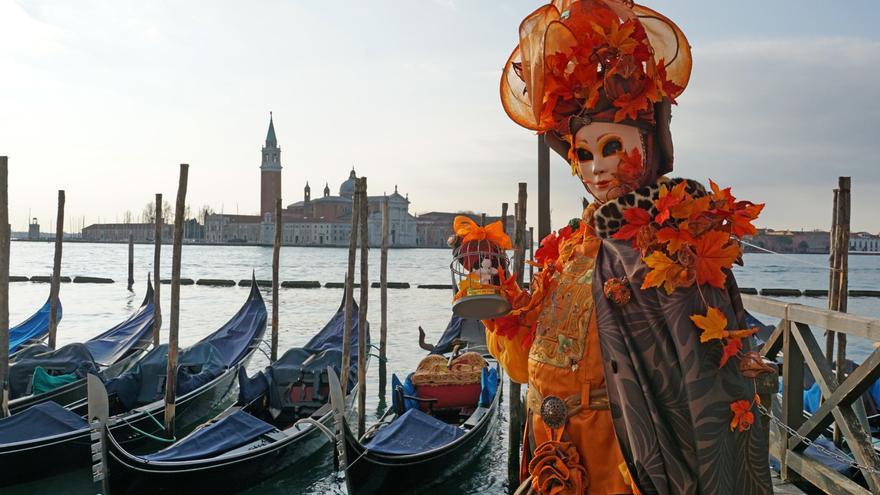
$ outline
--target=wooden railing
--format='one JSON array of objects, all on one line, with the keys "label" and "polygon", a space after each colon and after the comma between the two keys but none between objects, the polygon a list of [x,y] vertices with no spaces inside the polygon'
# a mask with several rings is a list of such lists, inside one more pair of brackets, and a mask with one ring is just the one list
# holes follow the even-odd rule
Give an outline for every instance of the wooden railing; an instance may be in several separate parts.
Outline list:
[{"label": "wooden railing", "polygon": [[[781,374],[783,381],[780,403],[774,404],[773,415],[797,434],[792,434],[784,428],[770,426],[770,453],[781,461],[781,477],[788,480],[804,479],[827,493],[842,493],[861,494],[880,493],[880,459],[873,448],[868,421],[861,396],[880,376],[880,348],[876,348],[867,358],[840,383],[813,334],[812,327],[860,337],[875,342],[880,341],[880,319],[873,319],[755,296],[743,295],[743,302],[748,312],[780,319],[774,331],[760,352],[768,361],[782,360]],[[804,454],[807,445],[804,439],[814,440],[828,428],[834,422],[867,483],[869,490]],[[822,395],[822,405],[810,416],[804,415],[803,400],[804,364],[816,379]]]}]

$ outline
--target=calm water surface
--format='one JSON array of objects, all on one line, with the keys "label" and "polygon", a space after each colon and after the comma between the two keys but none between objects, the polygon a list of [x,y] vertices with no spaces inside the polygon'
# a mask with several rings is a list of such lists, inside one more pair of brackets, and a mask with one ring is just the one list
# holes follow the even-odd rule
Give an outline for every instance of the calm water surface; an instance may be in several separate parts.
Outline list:
[{"label": "calm water surface", "polygon": [[[59,345],[85,340],[120,322],[139,306],[144,294],[147,272],[152,270],[153,246],[135,245],[135,293],[124,290],[127,276],[127,245],[70,243],[65,245],[61,274],[73,277],[79,275],[114,278],[115,284],[62,284],[60,295],[65,312],[57,336]],[[417,345],[419,324],[426,330],[429,341],[438,339],[451,315],[449,291],[415,289],[389,289],[388,372],[405,374],[416,366],[424,353]],[[817,289],[828,288],[827,255],[796,255],[789,258],[766,254],[746,254],[746,266],[734,270],[741,287]],[[202,278],[245,279],[254,271],[258,279],[271,279],[272,248],[250,247],[184,246],[182,277],[197,279]],[[280,289],[280,350],[304,344],[332,316],[342,298],[342,289]],[[190,345],[222,325],[244,303],[248,288],[181,287],[180,345]],[[443,487],[432,489],[430,493],[506,494],[506,411],[481,461]],[[248,494],[309,494],[344,493],[344,485],[332,475],[332,455],[329,446],[307,466],[292,469],[249,490]],[[347,249],[284,247],[281,252],[281,280],[343,281],[347,260]],[[449,284],[448,251],[436,249],[392,250],[389,254],[389,281],[417,284]],[[10,274],[30,276],[51,274],[54,245],[47,243],[13,242]],[[14,324],[29,316],[48,296],[49,285],[29,282],[10,284],[10,320]],[[88,470],[9,489],[3,493],[92,493]],[[850,288],[880,290],[880,256],[851,256]],[[374,422],[386,405],[377,395],[378,369],[374,362],[368,373],[367,419]],[[880,318],[880,298],[850,298],[850,313]],[[379,289],[369,290],[368,317],[373,326],[373,341],[378,344],[379,316]],[[871,350],[870,344],[850,338],[849,356],[860,362]],[[369,251],[370,281],[379,280],[379,250]],[[170,278],[170,245],[163,248],[162,278]],[[264,368],[269,360],[259,352],[248,365],[251,372]],[[824,298],[795,298],[795,302],[823,307],[828,305]],[[164,320],[168,320],[170,290],[166,284],[162,289]],[[269,303],[272,297],[267,290],[263,295]],[[167,339],[167,324],[162,339]]]}]

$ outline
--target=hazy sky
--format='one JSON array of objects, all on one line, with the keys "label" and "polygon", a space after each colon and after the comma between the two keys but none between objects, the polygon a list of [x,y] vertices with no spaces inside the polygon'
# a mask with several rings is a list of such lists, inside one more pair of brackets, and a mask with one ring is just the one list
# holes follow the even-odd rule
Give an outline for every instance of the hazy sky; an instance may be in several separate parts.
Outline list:
[{"label": "hazy sky", "polygon": [[[122,1],[0,1],[0,155],[10,156],[10,214],[14,230],[25,230],[29,211],[47,229],[55,214],[57,189],[67,190],[67,222],[121,221],[127,209],[137,217],[156,192],[174,199],[179,162],[190,163],[188,202],[194,210],[205,204],[228,213],[258,212],[260,150],[272,110],[282,154],[284,204],[300,200],[306,179],[318,193],[327,180],[334,193],[353,165],[368,178],[369,193],[391,192],[396,184],[411,198],[411,212],[471,210],[498,213],[501,201],[515,202],[518,182],[528,181],[530,221],[536,211],[536,135],[513,124],[504,114],[497,95],[500,70],[515,44],[520,20],[541,4],[537,1],[423,0],[328,2]],[[768,203],[760,225],[777,228],[829,228],[833,188],[839,175],[853,176],[853,229],[880,232],[880,173],[878,117],[880,113],[880,4],[874,0],[750,0],[738,1],[656,0],[648,4],[680,24],[693,46],[694,70],[690,85],[673,112],[677,175],[733,186],[737,197]],[[561,159],[553,155],[551,193],[554,227],[579,214],[581,189]]]}]

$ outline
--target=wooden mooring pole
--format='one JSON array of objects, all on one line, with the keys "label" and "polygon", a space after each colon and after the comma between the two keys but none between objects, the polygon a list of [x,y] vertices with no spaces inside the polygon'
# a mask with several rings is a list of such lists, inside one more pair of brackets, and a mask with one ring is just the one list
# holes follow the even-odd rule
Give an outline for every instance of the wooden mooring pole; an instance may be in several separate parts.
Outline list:
[{"label": "wooden mooring pole", "polygon": [[174,438],[176,386],[178,355],[180,283],[183,227],[188,173],[188,164],[181,164],[176,202],[172,251],[171,293],[170,310],[170,322],[166,376],[164,421],[167,434],[170,438]]},{"label": "wooden mooring pole", "polygon": [[[841,312],[847,312],[848,280],[848,259],[850,228],[851,181],[850,177],[839,177],[838,187],[835,191],[834,240],[832,247],[832,283],[829,289],[829,309]],[[841,331],[837,335],[836,370],[836,378],[838,383],[843,383],[846,377],[846,355],[847,335]],[[833,437],[836,445],[840,446],[842,442],[840,430],[835,424]],[[830,356],[829,341],[833,339],[834,332],[826,332],[826,351],[829,355],[829,364],[831,361]],[[860,412],[857,407],[857,415],[861,416]]]},{"label": "wooden mooring pole", "polygon": [[358,439],[364,434],[365,428],[366,398],[366,368],[367,334],[366,330],[367,322],[368,292],[369,284],[368,261],[369,238],[368,221],[368,214],[369,208],[367,192],[367,177],[361,177],[358,181],[360,196],[358,205],[359,209],[360,237],[360,252],[361,260],[360,273],[361,277],[360,286],[360,303],[358,325],[359,332],[358,341]]},{"label": "wooden mooring pole", "polygon": [[358,205],[359,197],[356,192],[352,199],[351,218],[351,226],[347,269],[345,281],[344,296],[344,325],[342,361],[340,370],[341,374],[341,386],[343,393],[347,394],[350,369],[350,362],[351,342],[353,299],[354,272],[358,233]]},{"label": "wooden mooring pole", "polygon": [[[836,306],[837,297],[837,273],[836,269],[837,259],[836,245],[837,241],[837,231],[839,188],[833,189],[833,197],[832,218],[829,243],[829,279],[828,308],[834,310]],[[834,348],[835,332],[830,330],[825,330],[825,356],[828,363],[832,363],[834,358]]]},{"label": "wooden mooring pole", "polygon": [[270,361],[274,363],[278,358],[279,322],[279,279],[280,253],[283,223],[282,222],[282,199],[277,197],[275,207],[275,229],[273,253],[272,264],[272,327],[271,344]]},{"label": "wooden mooring pole", "polygon": [[[509,384],[509,427],[508,436],[509,440],[508,451],[508,487],[509,493],[514,493],[519,484],[519,473],[520,455],[523,427],[523,415],[521,399],[521,385],[510,379]],[[525,230],[527,207],[527,183],[519,183],[518,198],[515,209],[516,223],[514,249],[514,270],[516,271],[517,283],[522,287],[524,279]]]},{"label": "wooden mooring pole", "polygon": [[162,238],[162,227],[164,223],[162,216],[162,194],[158,192],[155,196],[155,220],[153,277],[154,283],[154,297],[153,302],[154,308],[153,339],[153,346],[158,347],[160,339],[160,332],[162,320],[161,315],[161,304],[160,289],[161,285],[160,270],[160,265]]},{"label": "wooden mooring pole", "polygon": [[543,135],[538,135],[538,238],[539,240],[550,234],[551,230],[550,203],[550,187],[549,146],[545,143]]},{"label": "wooden mooring pole", "polygon": [[387,347],[387,279],[388,257],[388,247],[390,223],[390,210],[389,199],[387,195],[383,198],[382,209],[382,230],[380,260],[380,309],[381,313],[380,328],[379,362],[379,395],[380,399],[385,397],[385,391],[387,383],[387,367],[386,363]]},{"label": "wooden mooring pole", "polygon": [[[534,227],[528,227],[528,237],[527,241],[528,249],[528,259],[533,261],[534,255]],[[529,283],[531,289],[531,282],[533,279],[534,265],[530,264],[529,267]]]},{"label": "wooden mooring pole", "polygon": [[0,417],[8,417],[8,400],[9,392],[8,381],[9,359],[9,281],[10,241],[11,233],[8,218],[8,157],[0,155]]},{"label": "wooden mooring pole", "polygon": [[128,281],[127,290],[133,293],[134,275],[134,237],[133,233],[130,233],[128,243]]},{"label": "wooden mooring pole", "polygon": [[58,190],[58,205],[56,227],[56,235],[53,268],[53,272],[51,280],[50,295],[50,307],[48,344],[49,348],[54,350],[56,347],[56,338],[58,321],[57,316],[60,286],[60,277],[62,253],[63,231],[64,216],[65,194],[65,190]]}]

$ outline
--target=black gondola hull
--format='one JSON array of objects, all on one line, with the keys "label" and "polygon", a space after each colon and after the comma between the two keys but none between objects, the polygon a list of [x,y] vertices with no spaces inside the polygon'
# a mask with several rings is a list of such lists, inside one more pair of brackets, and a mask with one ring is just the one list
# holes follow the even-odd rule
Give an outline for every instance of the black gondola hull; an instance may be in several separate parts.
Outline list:
[{"label": "black gondola hull", "polygon": [[346,481],[349,495],[364,495],[388,493],[408,493],[416,489],[423,490],[446,481],[465,468],[475,462],[491,439],[490,433],[494,430],[498,420],[498,412],[501,394],[499,390],[483,420],[466,433],[461,440],[446,447],[424,454],[403,456],[385,455],[372,452],[363,453],[365,450],[346,426],[346,450],[349,467],[346,473]]},{"label": "black gondola hull", "polygon": [[[33,480],[74,469],[89,467],[91,458],[89,430],[81,430],[70,434],[17,444],[0,445],[0,464],[3,468],[4,475],[0,477],[0,486],[7,486]],[[233,393],[237,388],[236,376],[238,368],[245,365],[252,355],[252,351],[236,366],[229,369],[214,380],[178,400],[176,404],[176,427],[179,435],[184,435],[200,424],[216,415],[235,400]],[[164,435],[162,425],[164,414],[164,405],[159,404],[125,416],[110,427],[126,448],[135,452],[155,450],[163,444],[140,433],[136,429],[158,436]]]},{"label": "black gondola hull", "polygon": [[[213,494],[232,493],[252,485],[255,480],[262,480],[309,459],[329,443],[329,439],[314,426],[305,431],[269,445],[255,448],[239,455],[221,457],[204,460],[177,462],[150,463],[121,451],[111,442],[108,456],[111,490],[114,495],[141,493],[184,493],[188,491]],[[328,414],[319,420],[325,426],[332,427],[332,415]]]}]

